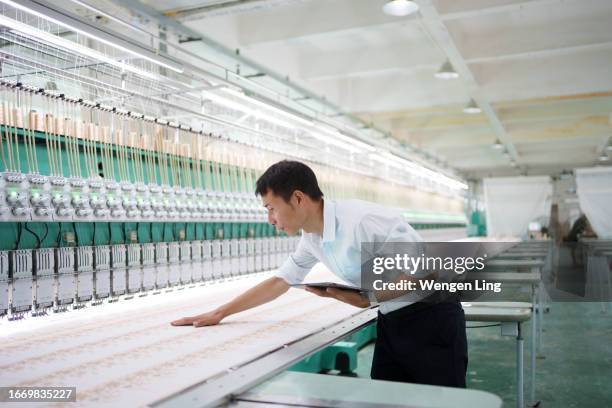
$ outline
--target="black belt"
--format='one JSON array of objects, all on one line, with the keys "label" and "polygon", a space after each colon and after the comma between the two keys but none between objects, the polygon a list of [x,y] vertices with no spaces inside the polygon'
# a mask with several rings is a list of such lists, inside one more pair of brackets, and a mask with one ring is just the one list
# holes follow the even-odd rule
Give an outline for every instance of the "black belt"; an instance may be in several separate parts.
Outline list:
[{"label": "black belt", "polygon": [[422,300],[384,314],[379,311],[379,315],[392,318],[411,315],[431,308],[443,304],[460,304],[459,297],[457,294],[449,294],[448,292],[436,291]]}]

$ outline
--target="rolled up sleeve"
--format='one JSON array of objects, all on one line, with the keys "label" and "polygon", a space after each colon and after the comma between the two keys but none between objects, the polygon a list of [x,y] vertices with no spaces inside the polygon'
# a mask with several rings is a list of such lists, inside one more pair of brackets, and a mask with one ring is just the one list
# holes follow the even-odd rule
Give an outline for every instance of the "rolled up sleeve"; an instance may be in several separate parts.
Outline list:
[{"label": "rolled up sleeve", "polygon": [[282,278],[289,284],[298,284],[302,282],[315,264],[319,261],[308,249],[304,236],[303,235],[294,253],[289,256],[274,274],[274,276]]}]

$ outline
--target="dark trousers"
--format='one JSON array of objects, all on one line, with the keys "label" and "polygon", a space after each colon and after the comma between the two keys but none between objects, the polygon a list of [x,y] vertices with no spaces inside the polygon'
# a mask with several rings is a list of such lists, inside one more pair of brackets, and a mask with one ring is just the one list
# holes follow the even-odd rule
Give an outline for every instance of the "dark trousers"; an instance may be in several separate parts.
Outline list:
[{"label": "dark trousers", "polygon": [[464,312],[459,301],[440,303],[416,303],[385,314],[378,312],[377,337],[371,371],[372,379],[425,384],[465,388],[468,359],[465,320]]}]

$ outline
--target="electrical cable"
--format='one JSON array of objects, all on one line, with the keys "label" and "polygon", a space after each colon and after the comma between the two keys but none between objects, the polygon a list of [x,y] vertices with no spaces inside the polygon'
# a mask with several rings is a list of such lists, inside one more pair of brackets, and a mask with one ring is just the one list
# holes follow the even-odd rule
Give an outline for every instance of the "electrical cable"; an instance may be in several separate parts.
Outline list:
[{"label": "electrical cable", "polygon": [[122,225],[121,232],[122,230],[123,243],[126,244],[127,244],[127,236],[125,228],[126,227],[126,223],[123,223]]},{"label": "electrical cable", "polygon": [[29,228],[28,223],[25,223],[24,225],[24,229],[29,232],[29,233],[35,237],[37,243],[36,248],[37,249],[39,249],[41,246],[41,241],[40,236]]},{"label": "electrical cable", "polygon": [[74,232],[75,242],[76,246],[80,246],[78,234],[76,226],[76,222],[72,222],[73,232]]},{"label": "electrical cable", "polygon": [[45,233],[41,239],[41,247],[44,243],[44,242],[47,237],[49,233],[49,228],[47,223],[43,223],[43,224],[45,228]]},{"label": "electrical cable", "polygon": [[21,240],[22,232],[22,227],[21,223],[17,223],[17,238],[16,243],[14,247],[15,251],[17,249],[19,249],[19,245]]},{"label": "electrical cable", "polygon": [[56,246],[59,247],[60,247],[61,241],[62,223],[60,222],[59,222],[58,227],[58,232],[56,240]]}]

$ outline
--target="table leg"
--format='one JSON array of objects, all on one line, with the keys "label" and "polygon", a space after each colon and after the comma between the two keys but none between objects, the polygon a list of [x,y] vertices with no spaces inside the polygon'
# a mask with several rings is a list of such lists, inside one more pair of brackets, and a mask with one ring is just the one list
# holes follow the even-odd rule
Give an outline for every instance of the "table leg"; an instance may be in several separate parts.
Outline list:
[{"label": "table leg", "polygon": [[606,309],[608,310],[610,307],[612,299],[612,280],[610,274],[610,262],[611,256],[605,256],[604,258],[605,260],[604,271],[606,275],[608,287],[608,291],[607,296],[604,300],[605,300],[607,306]]},{"label": "table leg", "polygon": [[[541,341],[542,335],[544,306],[543,303],[543,282],[541,277],[537,290],[537,294],[535,295],[536,303],[534,303],[534,314],[533,318],[536,319],[537,328],[537,352],[539,356],[541,353]],[[542,272],[539,266],[532,268],[532,272],[538,273]],[[534,332],[534,337],[536,334],[536,332]]]},{"label": "table leg", "polygon": [[517,400],[516,404],[517,408],[524,408],[524,390],[523,367],[523,339],[521,329],[521,322],[517,322],[517,348],[516,352],[517,360]]},{"label": "table leg", "polygon": [[536,347],[537,325],[537,316],[536,312],[539,308],[537,302],[537,293],[536,286],[532,284],[532,310],[531,325],[530,352],[530,398],[531,402],[535,402],[535,387],[536,365]]},{"label": "table leg", "polygon": [[599,279],[598,266],[596,260],[595,253],[595,249],[588,248],[583,252],[587,252],[586,259],[586,263],[587,283],[590,278],[593,283],[598,289],[599,300],[601,305],[601,309],[602,313],[607,313],[608,309],[604,293],[603,283],[599,285]]},{"label": "table leg", "polygon": [[543,284],[544,283],[540,282],[538,288],[538,318],[539,318],[538,322],[537,345],[537,351],[538,355],[542,355],[542,342],[543,322],[545,309],[544,300],[543,302],[544,295]]}]

